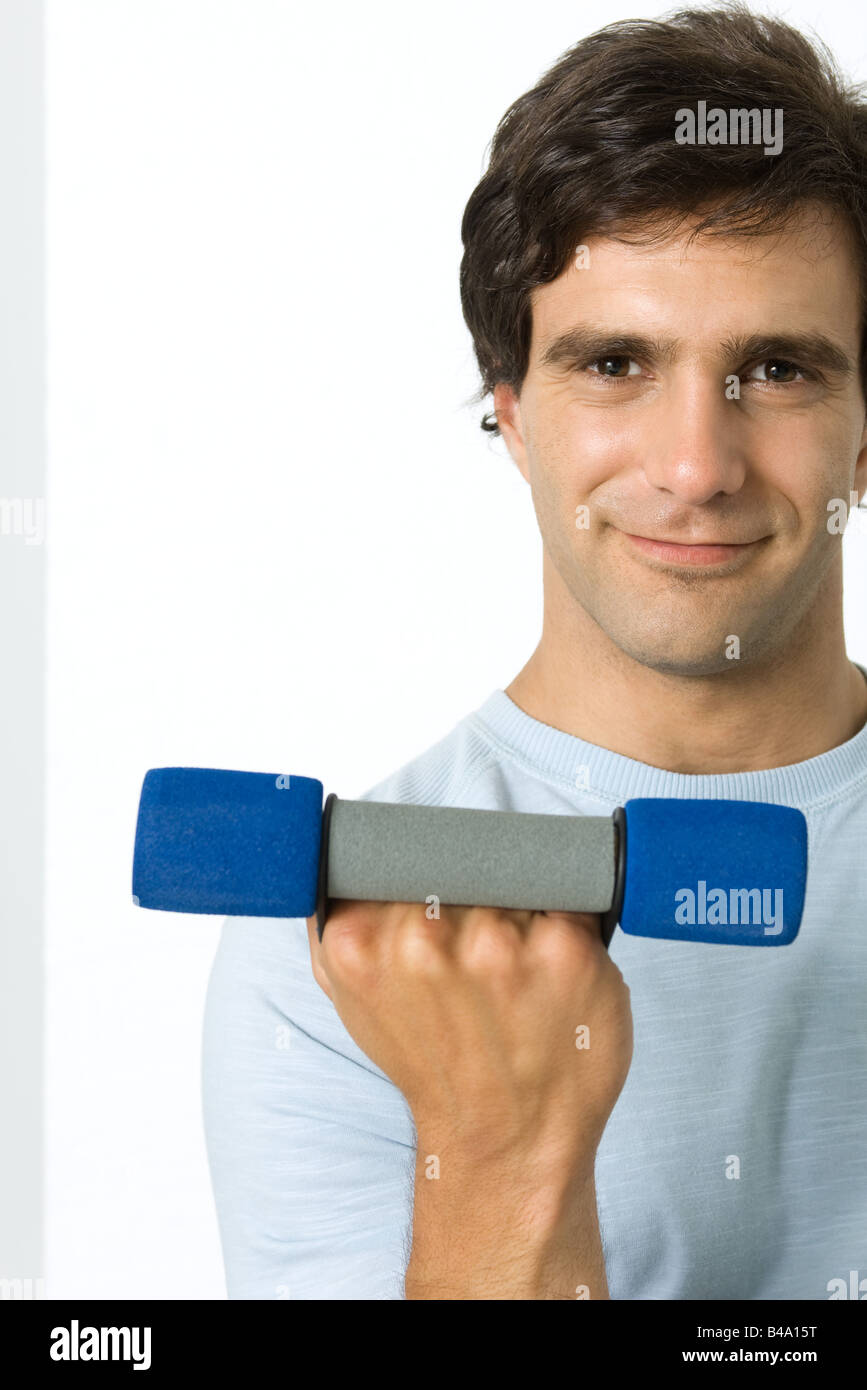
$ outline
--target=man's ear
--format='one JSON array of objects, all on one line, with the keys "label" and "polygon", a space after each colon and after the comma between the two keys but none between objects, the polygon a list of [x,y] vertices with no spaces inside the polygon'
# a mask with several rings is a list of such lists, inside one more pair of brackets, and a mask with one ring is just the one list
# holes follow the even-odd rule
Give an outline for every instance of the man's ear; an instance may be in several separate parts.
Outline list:
[{"label": "man's ear", "polygon": [[867,421],[865,425],[861,441],[861,447],[856,461],[854,487],[858,493],[861,504],[867,506]]},{"label": "man's ear", "polygon": [[504,383],[499,383],[494,387],[493,398],[494,408],[500,432],[512,458],[525,480],[529,483],[529,470],[521,417],[520,403],[512,387]]}]

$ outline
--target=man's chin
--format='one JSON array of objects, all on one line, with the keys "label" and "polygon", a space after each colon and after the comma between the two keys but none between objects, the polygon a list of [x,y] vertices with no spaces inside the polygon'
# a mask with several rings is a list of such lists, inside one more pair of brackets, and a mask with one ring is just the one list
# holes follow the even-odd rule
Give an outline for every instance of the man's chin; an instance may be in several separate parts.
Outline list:
[{"label": "man's chin", "polygon": [[650,646],[645,642],[633,646],[621,640],[617,644],[623,653],[632,660],[661,675],[686,679],[716,676],[733,673],[743,669],[736,641],[729,638],[709,646],[702,644],[685,645],[682,632],[677,640],[663,644]]}]

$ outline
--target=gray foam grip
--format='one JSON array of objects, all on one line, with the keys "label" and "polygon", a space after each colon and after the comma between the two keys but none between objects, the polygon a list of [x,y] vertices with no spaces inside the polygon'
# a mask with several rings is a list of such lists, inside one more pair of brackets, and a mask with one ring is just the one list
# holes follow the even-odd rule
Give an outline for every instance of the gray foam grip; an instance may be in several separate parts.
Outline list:
[{"label": "gray foam grip", "polygon": [[393,902],[423,902],[432,894],[445,904],[487,906],[519,909],[605,912],[612,904],[615,876],[615,827],[610,817],[538,814],[337,799],[332,806],[328,852],[328,897]]}]

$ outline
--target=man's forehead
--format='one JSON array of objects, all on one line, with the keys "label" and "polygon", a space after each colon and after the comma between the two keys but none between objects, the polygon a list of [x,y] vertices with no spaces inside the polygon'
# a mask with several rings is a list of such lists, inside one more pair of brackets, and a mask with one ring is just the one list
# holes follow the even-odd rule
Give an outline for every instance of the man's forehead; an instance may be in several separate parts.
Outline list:
[{"label": "man's forehead", "polygon": [[532,303],[553,299],[562,293],[598,285],[603,279],[621,281],[625,274],[635,279],[662,271],[666,273],[748,273],[755,279],[798,274],[855,275],[859,273],[856,244],[850,225],[838,212],[820,205],[808,204],[793,214],[787,223],[747,234],[721,230],[696,231],[699,215],[692,216],[673,231],[669,222],[655,221],[638,226],[588,234],[576,245],[574,254],[557,280],[533,289]]},{"label": "man's forehead", "polygon": [[632,231],[627,242],[618,235],[587,235],[563,273],[553,281],[532,290],[534,356],[545,352],[556,335],[578,322],[619,330],[646,330],[667,317],[666,337],[673,338],[675,320],[687,339],[712,319],[734,334],[770,330],[827,331],[832,324],[838,338],[858,333],[860,319],[859,268],[854,240],[843,218],[818,215],[811,208],[787,226],[759,235],[693,234],[688,224],[673,234],[641,237]]}]

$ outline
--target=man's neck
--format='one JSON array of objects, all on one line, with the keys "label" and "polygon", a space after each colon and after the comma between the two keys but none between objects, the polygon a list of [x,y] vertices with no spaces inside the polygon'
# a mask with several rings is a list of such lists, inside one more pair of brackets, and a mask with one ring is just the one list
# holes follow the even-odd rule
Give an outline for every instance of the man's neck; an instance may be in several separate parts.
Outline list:
[{"label": "man's neck", "polygon": [[677,773],[702,774],[754,771],[793,764],[820,755],[852,738],[867,722],[867,680],[846,655],[841,619],[805,625],[812,628],[764,663],[732,663],[732,668],[714,676],[688,677],[660,672],[623,654],[582,610],[580,640],[571,614],[566,642],[548,613],[539,647],[505,691],[524,712],[543,723],[640,762]]}]

